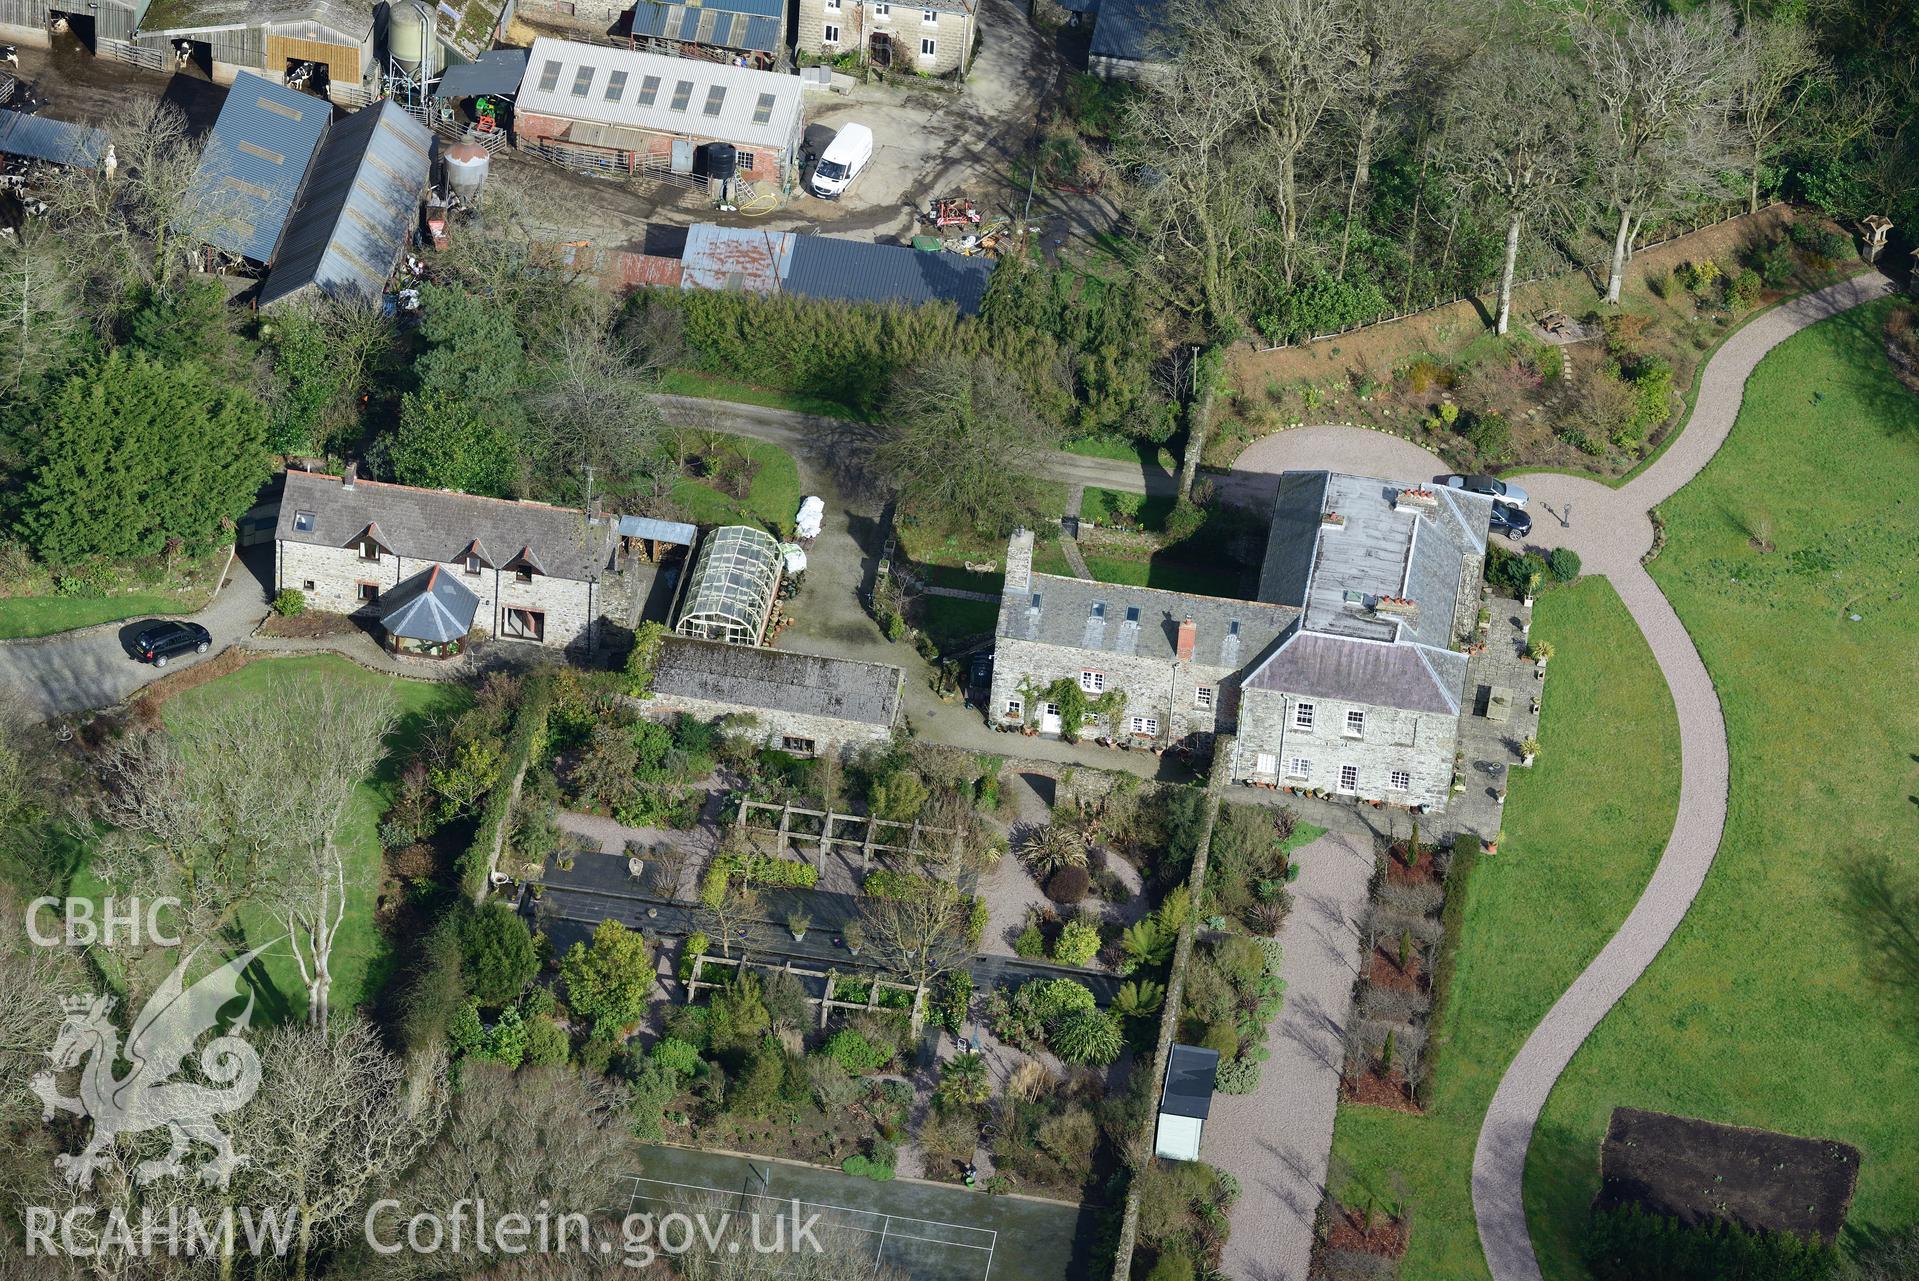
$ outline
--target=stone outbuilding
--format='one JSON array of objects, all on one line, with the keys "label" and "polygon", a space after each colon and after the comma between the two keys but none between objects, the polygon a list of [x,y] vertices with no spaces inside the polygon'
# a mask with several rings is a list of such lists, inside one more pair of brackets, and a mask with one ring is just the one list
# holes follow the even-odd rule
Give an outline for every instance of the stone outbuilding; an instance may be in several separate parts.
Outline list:
[{"label": "stone outbuilding", "polygon": [[763,745],[799,755],[817,755],[888,739],[899,717],[904,675],[900,667],[681,637],[663,638],[643,711],[653,717],[684,713],[704,720],[730,716],[749,718]]}]

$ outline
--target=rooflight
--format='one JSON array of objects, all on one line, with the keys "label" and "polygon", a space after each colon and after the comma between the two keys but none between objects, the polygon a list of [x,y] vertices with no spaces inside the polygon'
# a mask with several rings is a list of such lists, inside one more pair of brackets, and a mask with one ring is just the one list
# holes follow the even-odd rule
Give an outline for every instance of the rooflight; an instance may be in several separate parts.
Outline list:
[{"label": "rooflight", "polygon": [[1130,607],[1126,610],[1125,621],[1129,623],[1138,624],[1140,617],[1140,608],[1136,607]]},{"label": "rooflight", "polygon": [[295,516],[293,523],[294,530],[301,532],[310,532],[315,528],[316,516],[314,512],[308,511],[298,511]]},{"label": "rooflight", "polygon": [[677,112],[684,112],[687,108],[693,88],[693,82],[689,80],[679,80],[676,84],[670,104],[670,110]]},{"label": "rooflight", "polygon": [[641,88],[638,100],[638,105],[644,107],[650,107],[654,105],[661,82],[661,78],[656,75],[647,75],[642,78]]},{"label": "rooflight", "polygon": [[767,92],[759,95],[752,119],[754,124],[765,124],[769,122],[776,102],[776,97],[773,93]]},{"label": "rooflight", "polygon": [[704,115],[708,117],[716,117],[721,114],[726,93],[726,87],[719,85],[709,87],[709,92],[704,107]]}]

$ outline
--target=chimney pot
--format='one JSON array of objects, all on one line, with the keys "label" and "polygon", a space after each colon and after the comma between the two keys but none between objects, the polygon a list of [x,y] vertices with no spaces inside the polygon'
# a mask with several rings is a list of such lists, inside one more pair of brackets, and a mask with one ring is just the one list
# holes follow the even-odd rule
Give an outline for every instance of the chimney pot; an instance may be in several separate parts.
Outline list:
[{"label": "chimney pot", "polygon": [[1196,622],[1189,617],[1181,621],[1178,627],[1176,646],[1176,656],[1179,661],[1192,661],[1196,647]]}]

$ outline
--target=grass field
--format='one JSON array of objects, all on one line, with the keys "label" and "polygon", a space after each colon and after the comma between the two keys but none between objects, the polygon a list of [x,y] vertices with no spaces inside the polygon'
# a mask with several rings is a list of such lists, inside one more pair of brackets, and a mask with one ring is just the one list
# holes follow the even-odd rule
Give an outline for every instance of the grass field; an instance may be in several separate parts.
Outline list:
[{"label": "grass field", "polygon": [[[385,978],[389,961],[384,940],[375,925],[375,903],[383,872],[377,825],[386,807],[394,762],[409,749],[430,713],[461,706],[469,697],[462,686],[409,680],[379,675],[338,657],[320,656],[258,660],[220,679],[179,694],[166,705],[168,721],[227,702],[268,697],[281,682],[323,681],[335,685],[382,686],[391,690],[399,716],[388,764],[358,788],[337,837],[346,859],[349,909],[333,955],[332,1003],[336,1010],[352,1009],[377,990]],[[304,991],[292,956],[282,945],[263,957],[268,985],[260,994],[260,1015],[270,1021],[304,1013]],[[241,914],[250,945],[257,945],[286,932],[266,912],[250,907]],[[95,898],[106,889],[91,873],[81,872],[72,892]]]},{"label": "grass field", "polygon": [[1558,648],[1542,710],[1541,755],[1532,770],[1513,770],[1500,853],[1479,859],[1467,883],[1454,979],[1434,1037],[1440,1048],[1426,1116],[1341,1106],[1334,1151],[1358,1181],[1390,1198],[1397,1178],[1408,1195],[1414,1226],[1401,1277],[1438,1281],[1487,1277],[1471,1208],[1469,1171],[1479,1125],[1500,1077],[1530,1031],[1623,919],[1656,864],[1676,814],[1679,766],[1677,727],[1670,696],[1643,639],[1609,582],[1591,577],[1547,592],[1539,599],[1533,632]]},{"label": "grass field", "polygon": [[660,389],[666,393],[769,407],[816,415],[865,421],[870,417],[839,401],[739,382],[697,370],[669,369],[661,374]]},{"label": "grass field", "polygon": [[45,597],[0,598],[0,640],[48,635],[102,623],[157,614],[168,615],[197,611],[207,603],[205,591],[135,593],[101,598]]},{"label": "grass field", "polygon": [[702,479],[684,478],[674,483],[671,498],[685,511],[688,520],[701,525],[744,524],[768,529],[781,538],[790,533],[801,497],[797,467],[791,455],[776,445],[738,436],[738,445],[758,466],[744,500],[736,499]]},{"label": "grass field", "polygon": [[1663,507],[1670,542],[1651,570],[1689,628],[1718,689],[1727,724],[1733,770],[1727,830],[1710,877],[1670,945],[1581,1049],[1548,1104],[1526,1173],[1529,1218],[1548,1278],[1578,1278],[1573,1236],[1597,1183],[1597,1148],[1611,1107],[1626,1104],[1852,1142],[1864,1153],[1851,1228],[1910,1224],[1919,1213],[1919,1047],[1912,1037],[1910,992],[1894,997],[1867,979],[1854,923],[1834,889],[1850,859],[1877,850],[1908,860],[1919,841],[1914,727],[1919,721],[1913,638],[1919,634],[1919,599],[1912,591],[1919,519],[1919,402],[1891,377],[1882,346],[1883,303],[1824,322],[1782,344],[1754,372],[1732,437],[1704,473]]}]

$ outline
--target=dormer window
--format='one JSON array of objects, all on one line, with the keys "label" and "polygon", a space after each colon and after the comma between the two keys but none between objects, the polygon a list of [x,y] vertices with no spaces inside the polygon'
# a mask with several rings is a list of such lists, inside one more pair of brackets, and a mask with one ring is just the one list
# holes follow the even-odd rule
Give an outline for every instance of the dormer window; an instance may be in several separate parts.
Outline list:
[{"label": "dormer window", "polygon": [[532,567],[520,563],[515,569],[515,581],[524,584],[529,584],[533,581],[534,573]]},{"label": "dormer window", "polygon": [[470,576],[479,576],[482,571],[482,563],[479,555],[468,555],[465,559],[465,573]]},{"label": "dormer window", "polygon": [[359,544],[359,556],[361,560],[376,563],[381,559],[381,547],[371,539],[362,539]]}]

